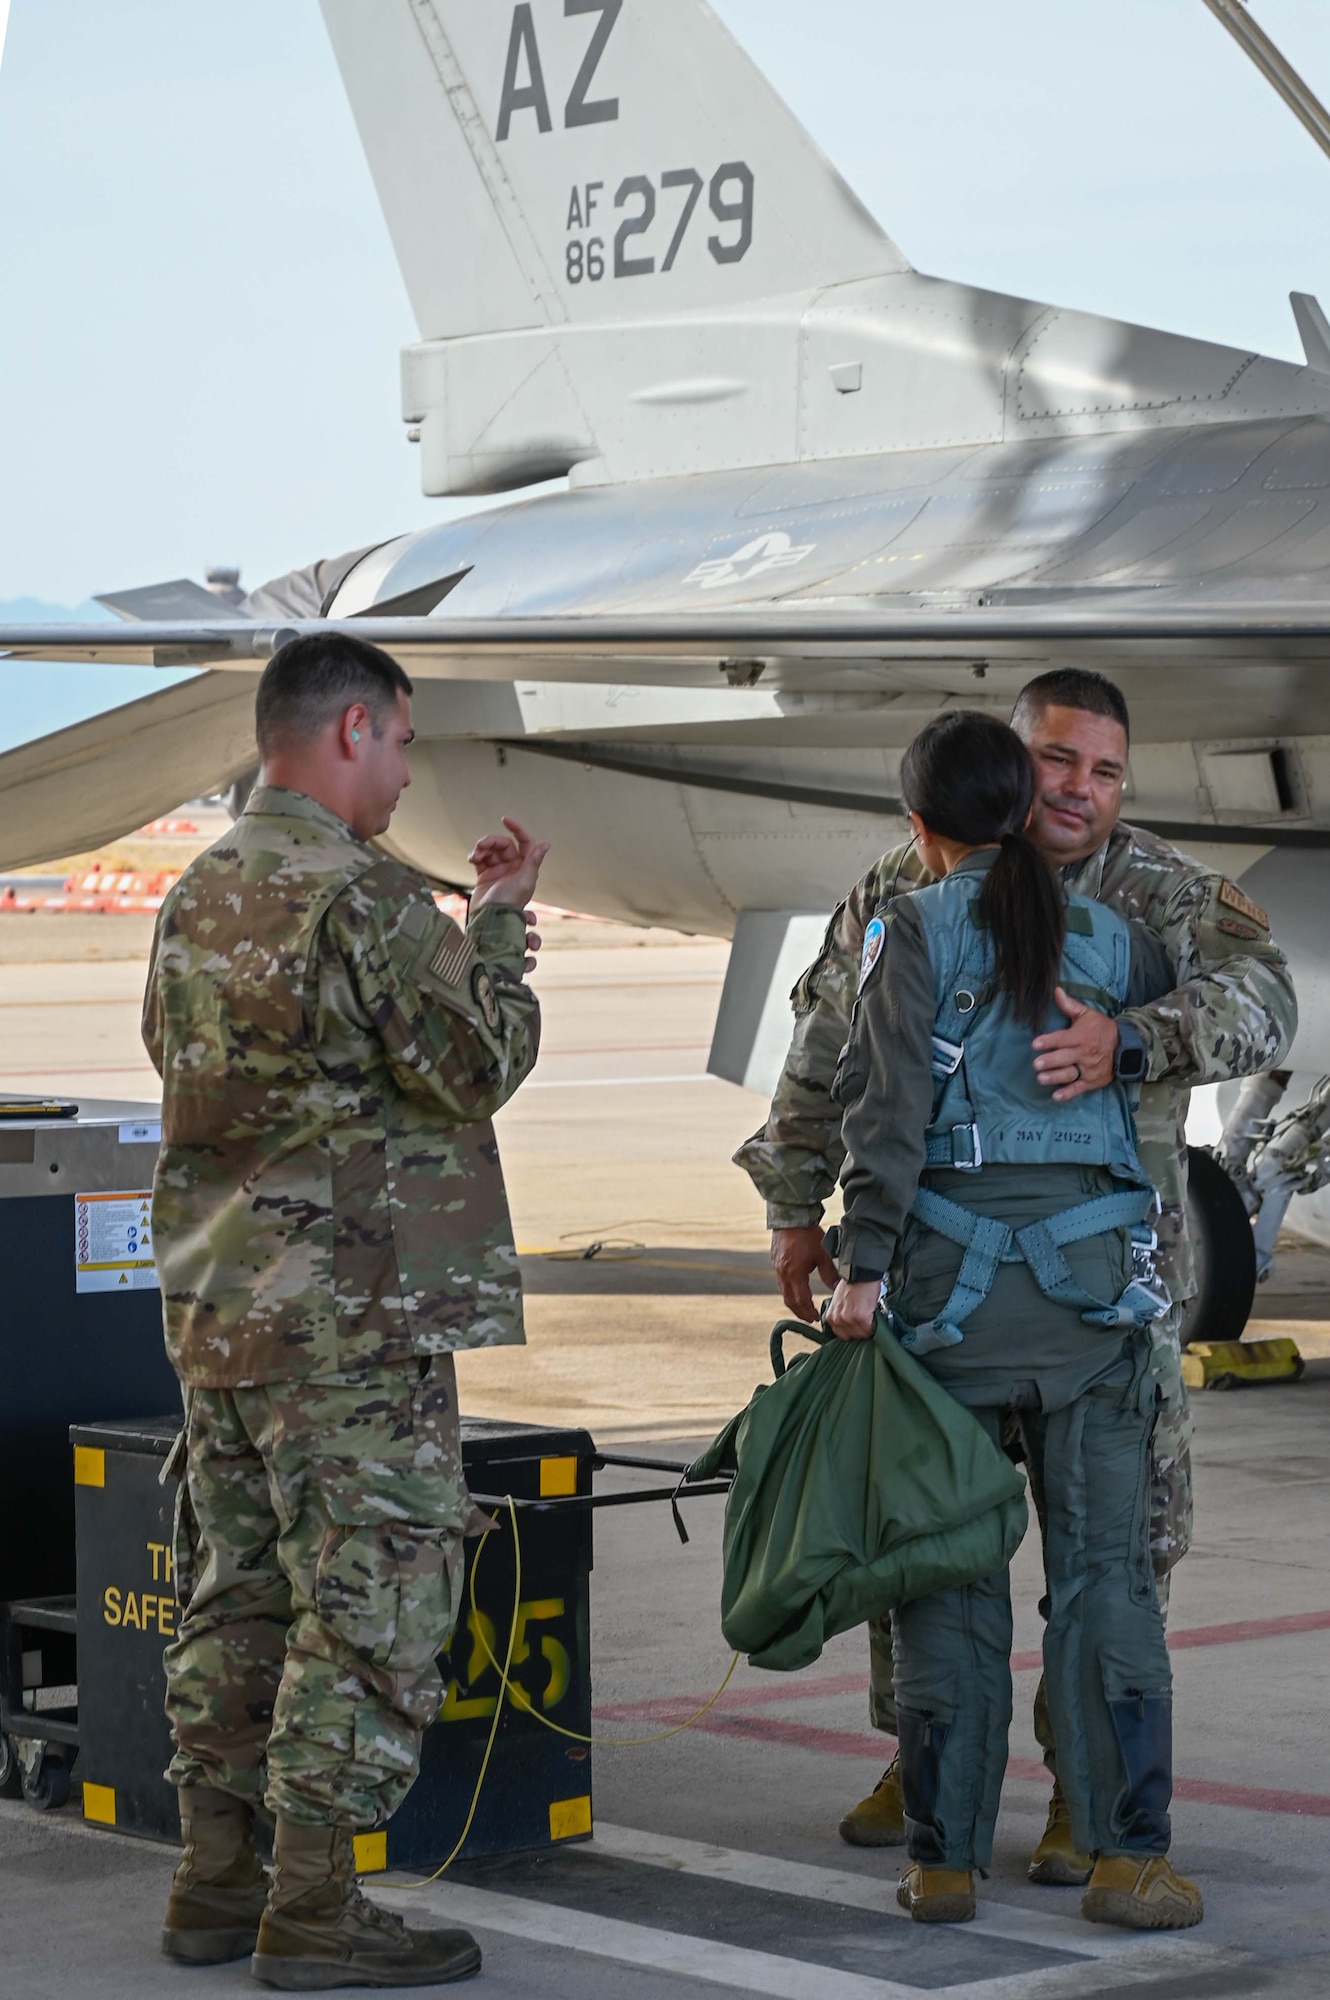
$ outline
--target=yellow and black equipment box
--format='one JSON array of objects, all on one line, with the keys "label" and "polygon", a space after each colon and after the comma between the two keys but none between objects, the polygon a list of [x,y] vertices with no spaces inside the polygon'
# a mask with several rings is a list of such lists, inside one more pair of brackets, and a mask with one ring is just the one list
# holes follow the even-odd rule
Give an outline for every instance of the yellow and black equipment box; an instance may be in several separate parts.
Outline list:
[{"label": "yellow and black equipment box", "polygon": [[119,1102],[73,1103],[7,1097],[0,1101],[0,1268],[4,1273],[0,1333],[0,1713],[0,1793],[24,1792],[34,1806],[57,1806],[68,1794],[77,1732],[71,1704],[55,1693],[74,1684],[75,1521],[67,1438],[71,1424],[150,1409],[179,1410],[179,1389],[163,1349],[160,1300],[151,1247],[150,1192],[160,1133],[156,1106]]},{"label": "yellow and black equipment box", "polygon": [[[519,1504],[521,1580],[511,1678],[464,1858],[494,1855],[588,1837],[592,1830],[592,1769],[590,1747],[543,1727],[541,1715],[582,1737],[591,1734],[589,1581],[592,1564],[591,1488],[596,1451],[588,1432],[462,1418],[463,1460],[470,1489],[483,1503],[512,1495]],[[163,1712],[163,1651],[176,1625],[172,1552],[173,1485],[159,1483],[177,1420],[83,1424],[71,1429],[77,1516],[78,1736],[85,1819],[133,1834],[177,1840],[175,1795],[162,1776],[171,1750]],[[360,1870],[436,1867],[449,1855],[466,1821],[499,1702],[500,1678],[489,1655],[503,1661],[513,1623],[515,1577],[510,1516],[502,1506],[498,1533],[469,1543],[463,1615],[442,1667],[445,1692],[441,1716],[426,1734],[420,1778],[385,1832],[357,1839]],[[480,1549],[475,1611],[470,1604],[471,1573]]]}]

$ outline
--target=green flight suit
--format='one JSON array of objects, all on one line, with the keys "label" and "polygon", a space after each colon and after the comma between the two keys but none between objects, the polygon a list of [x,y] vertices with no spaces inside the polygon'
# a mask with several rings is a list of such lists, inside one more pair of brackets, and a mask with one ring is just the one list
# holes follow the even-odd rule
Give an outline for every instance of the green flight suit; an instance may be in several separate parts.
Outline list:
[{"label": "green flight suit", "polygon": [[[1186,1121],[1191,1087],[1257,1074],[1281,1062],[1297,1029],[1297,1007],[1286,958],[1245,898],[1224,877],[1147,831],[1120,821],[1100,850],[1063,871],[1067,890],[1094,898],[1153,932],[1171,954],[1177,986],[1160,1000],[1131,1009],[1129,1019],[1145,1044],[1148,1071],[1136,1119],[1142,1161],[1161,1198],[1158,1269],[1174,1307],[1152,1330],[1164,1402],[1152,1445],[1150,1539],[1156,1578],[1166,1605],[1169,1574],[1190,1546],[1193,1508],[1190,1457],[1191,1424],[1178,1364],[1181,1308],[1196,1290],[1186,1229]],[[839,1110],[831,1097],[837,1063],[848,1033],[866,926],[880,903],[930,881],[912,845],[900,844],[877,861],[832,914],[820,956],[795,985],[793,1038],[766,1123],[734,1155],[766,1201],[771,1230],[816,1226],[834,1189],[844,1153]],[[890,1620],[870,1623],[870,1717],[875,1728],[897,1734]],[[1036,1730],[1051,1763],[1052,1740],[1041,1700],[1036,1702]]]},{"label": "green flight suit", "polygon": [[[1129,1320],[1134,1274],[1131,1232],[1125,1223],[1063,1242],[1060,1279],[1035,1259],[1039,1235],[1088,1204],[1147,1207],[1125,1087],[1116,1084],[1052,1111],[1029,1063],[1029,1029],[984,997],[983,944],[969,901],[996,850],[972,854],[946,883],[897,900],[885,912],[885,937],[873,939],[835,1089],[843,1108],[845,1214],[836,1251],[843,1277],[889,1272],[891,1319],[926,1368],[979,1418],[996,1442],[1013,1416],[1042,1501],[1049,1610],[1045,1649],[1047,1695],[1076,1845],[1088,1853],[1167,1852],[1171,1782],[1171,1678],[1148,1544],[1149,1458],[1159,1396],[1144,1306]],[[926,1867],[964,1869],[989,1866],[1011,1713],[1009,1585],[1005,1571],[964,1588],[934,1592],[894,1612],[896,1699],[909,1854]],[[944,1215],[1018,1232],[1026,1255],[981,1269],[980,1239],[966,1248],[934,1226]],[[1105,1005],[1154,997],[1173,976],[1165,953],[1141,944],[1133,984],[1105,990]],[[938,1051],[954,1050],[945,1001],[955,986],[963,1011],[964,1066],[956,1078],[938,1081]],[[1114,943],[1125,972],[1128,932],[1122,921],[1084,901],[1070,912]],[[979,1169],[940,1165],[940,1154],[961,1159],[980,1136],[984,1163]],[[957,1083],[969,1123],[948,1118]],[[1070,937],[1062,983],[1078,984]]]}]

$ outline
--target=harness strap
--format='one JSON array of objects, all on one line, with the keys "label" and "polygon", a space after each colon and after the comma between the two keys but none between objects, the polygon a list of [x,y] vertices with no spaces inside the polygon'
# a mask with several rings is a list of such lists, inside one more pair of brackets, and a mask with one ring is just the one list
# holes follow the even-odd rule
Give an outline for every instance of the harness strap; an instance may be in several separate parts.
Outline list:
[{"label": "harness strap", "polygon": [[893,1316],[903,1346],[919,1355],[963,1340],[962,1323],[990,1293],[1000,1264],[1025,1261],[1042,1292],[1056,1302],[1079,1308],[1087,1322],[1105,1326],[1145,1324],[1162,1310],[1161,1298],[1136,1276],[1117,1301],[1104,1301],[1080,1287],[1061,1252],[1063,1246],[1124,1227],[1138,1231],[1154,1208],[1153,1193],[1140,1188],[1096,1197],[1017,1230],[920,1186],[911,1211],[918,1220],[965,1251],[951,1295],[935,1319],[917,1328]]},{"label": "harness strap", "polygon": [[1152,1196],[1142,1189],[1105,1195],[1025,1226],[1014,1235],[1039,1287],[1050,1299],[1085,1310],[1108,1311],[1110,1303],[1094,1296],[1077,1283],[1061,1251],[1062,1246],[1117,1229],[1142,1224],[1154,1205]]}]

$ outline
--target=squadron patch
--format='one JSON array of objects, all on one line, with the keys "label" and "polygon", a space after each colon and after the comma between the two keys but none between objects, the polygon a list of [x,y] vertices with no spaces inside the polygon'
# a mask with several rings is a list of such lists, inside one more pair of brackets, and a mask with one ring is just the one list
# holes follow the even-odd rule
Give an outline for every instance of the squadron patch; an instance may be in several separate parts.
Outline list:
[{"label": "squadron patch", "polygon": [[502,1026],[501,1009],[491,976],[483,965],[478,965],[471,976],[471,989],[473,997],[490,1032],[497,1034]]},{"label": "squadron patch", "polygon": [[1268,932],[1270,928],[1269,918],[1263,909],[1226,878],[1221,884],[1218,894],[1219,902],[1232,909],[1259,926],[1264,931]]},{"label": "squadron patch", "polygon": [[881,954],[885,940],[886,928],[882,918],[874,916],[865,930],[858,991],[862,991]]}]

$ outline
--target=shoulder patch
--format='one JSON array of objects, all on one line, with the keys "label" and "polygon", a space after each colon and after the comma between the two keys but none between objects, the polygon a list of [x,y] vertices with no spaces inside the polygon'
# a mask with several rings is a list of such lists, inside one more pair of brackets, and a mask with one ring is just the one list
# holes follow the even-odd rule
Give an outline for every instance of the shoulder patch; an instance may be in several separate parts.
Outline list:
[{"label": "shoulder patch", "polygon": [[1231,917],[1224,917],[1217,920],[1216,927],[1223,934],[1248,942],[1260,941],[1265,934],[1255,926]]},{"label": "shoulder patch", "polygon": [[1094,936],[1094,923],[1090,911],[1075,903],[1069,903],[1066,910],[1066,931],[1071,934],[1089,937]]},{"label": "shoulder patch", "polygon": [[502,1026],[502,1016],[499,1002],[492,978],[484,965],[477,965],[471,976],[471,990],[474,999],[490,1032],[497,1034]]},{"label": "shoulder patch", "polygon": [[431,962],[430,971],[445,984],[456,987],[461,985],[475,958],[475,948],[465,932],[459,930],[456,935],[451,935],[446,938]]},{"label": "shoulder patch", "polygon": [[1219,902],[1249,919],[1267,933],[1270,928],[1269,919],[1264,910],[1231,881],[1224,879],[1217,894]]},{"label": "shoulder patch", "polygon": [[879,916],[875,916],[866,927],[860,969],[859,990],[862,991],[882,952],[886,933],[885,921]]}]

